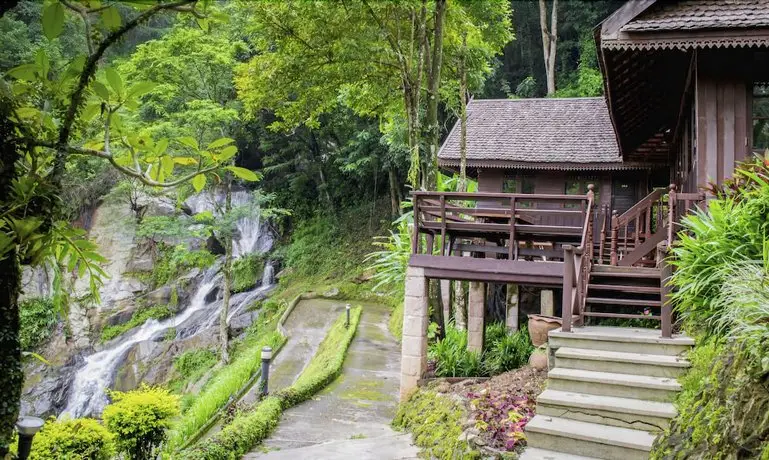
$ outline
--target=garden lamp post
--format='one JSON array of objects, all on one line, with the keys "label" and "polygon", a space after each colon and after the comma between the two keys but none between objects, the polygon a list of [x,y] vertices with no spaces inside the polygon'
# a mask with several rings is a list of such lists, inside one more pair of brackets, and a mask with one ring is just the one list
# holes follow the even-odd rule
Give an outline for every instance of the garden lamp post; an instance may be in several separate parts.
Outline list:
[{"label": "garden lamp post", "polygon": [[16,424],[17,431],[19,435],[18,446],[18,460],[25,460],[29,457],[31,450],[33,439],[35,435],[44,425],[44,420],[38,417],[24,416],[19,418]]},{"label": "garden lamp post", "polygon": [[350,324],[350,314],[351,306],[350,304],[346,304],[346,320],[345,327],[348,328],[349,328]]},{"label": "garden lamp post", "polygon": [[272,356],[272,348],[268,346],[262,347],[261,356],[262,361],[261,376],[261,395],[265,397],[268,393],[269,367]]}]

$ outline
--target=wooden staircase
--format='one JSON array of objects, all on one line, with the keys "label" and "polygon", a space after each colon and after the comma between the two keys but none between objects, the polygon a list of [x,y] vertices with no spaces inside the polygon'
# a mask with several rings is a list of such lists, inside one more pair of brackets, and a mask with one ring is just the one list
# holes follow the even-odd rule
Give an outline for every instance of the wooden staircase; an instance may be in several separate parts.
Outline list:
[{"label": "wooden staircase", "polygon": [[607,317],[627,319],[661,319],[662,295],[662,289],[661,270],[656,268],[627,267],[593,264],[591,269],[586,289],[584,317]]},{"label": "wooden staircase", "polygon": [[676,414],[672,401],[681,388],[676,378],[688,369],[689,363],[683,355],[693,346],[694,341],[686,336],[661,337],[659,331],[651,329],[588,326],[575,329],[571,332],[552,331],[549,338],[550,366],[547,388],[537,399],[537,415],[525,426],[528,446],[520,458],[524,460],[549,459],[647,459],[654,440]]}]

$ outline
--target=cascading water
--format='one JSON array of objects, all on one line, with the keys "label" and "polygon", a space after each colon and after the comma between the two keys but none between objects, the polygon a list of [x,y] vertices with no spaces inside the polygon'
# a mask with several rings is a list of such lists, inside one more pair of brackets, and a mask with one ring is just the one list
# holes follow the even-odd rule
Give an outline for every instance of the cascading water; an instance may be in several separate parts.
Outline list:
[{"label": "cascading water", "polygon": [[[218,320],[218,313],[222,304],[221,299],[210,300],[210,293],[222,282],[218,264],[206,271],[200,284],[186,308],[174,317],[161,321],[149,320],[139,327],[127,333],[108,348],[85,358],[85,365],[77,371],[71,386],[67,404],[60,416],[79,417],[99,414],[108,403],[106,391],[113,383],[118,367],[124,360],[127,353],[135,346],[143,342],[157,340],[170,329],[184,327],[186,337],[208,330],[213,331],[212,327]],[[237,223],[239,234],[233,243],[233,256],[238,257],[254,252],[263,252],[270,249],[273,241],[272,234],[264,229],[265,225],[261,220],[257,209],[253,216],[241,218]],[[274,275],[274,267],[269,263],[265,265],[261,286],[246,292],[234,294],[231,299],[227,322],[249,305],[263,296],[272,287]],[[188,202],[194,213],[205,211],[215,212],[216,207],[214,201],[221,202],[223,196],[201,195],[191,198]],[[247,191],[233,192],[233,206],[248,206],[252,198]],[[182,338],[181,333],[177,331],[177,338]]]},{"label": "cascading water", "polygon": [[111,385],[115,369],[128,350],[138,343],[156,338],[167,330],[181,325],[194,314],[208,306],[205,299],[208,294],[220,281],[220,277],[216,275],[219,268],[212,268],[207,271],[203,281],[186,309],[178,315],[163,321],[149,320],[138,328],[130,332],[118,343],[100,352],[92,354],[85,359],[85,366],[79,370],[75,377],[66,408],[62,411],[62,416],[70,416],[74,418],[101,412],[107,402],[106,389]]}]

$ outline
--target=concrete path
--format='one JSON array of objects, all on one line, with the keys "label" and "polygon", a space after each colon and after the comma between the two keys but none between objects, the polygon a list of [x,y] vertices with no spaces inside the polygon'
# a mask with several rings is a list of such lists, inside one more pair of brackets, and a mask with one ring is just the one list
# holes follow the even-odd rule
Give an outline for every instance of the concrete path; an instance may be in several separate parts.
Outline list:
[{"label": "concrete path", "polygon": [[387,329],[388,307],[376,304],[364,304],[360,325],[346,357],[342,375],[313,399],[288,410],[284,413],[279,426],[267,440],[243,458],[272,460],[289,459],[417,459],[418,449],[412,445],[410,435],[397,433],[389,426],[396,409],[399,390],[400,346]]},{"label": "concrete path", "polygon": [[[269,379],[269,392],[273,393],[291,385],[298,377],[314,355],[333,322],[344,312],[346,303],[341,301],[320,298],[303,300],[297,304],[285,322],[284,327],[288,337],[283,347],[271,363]],[[259,398],[259,386],[258,381],[240,400],[240,404],[254,404]],[[222,423],[220,419],[202,438],[205,439],[220,431],[222,427]]]}]

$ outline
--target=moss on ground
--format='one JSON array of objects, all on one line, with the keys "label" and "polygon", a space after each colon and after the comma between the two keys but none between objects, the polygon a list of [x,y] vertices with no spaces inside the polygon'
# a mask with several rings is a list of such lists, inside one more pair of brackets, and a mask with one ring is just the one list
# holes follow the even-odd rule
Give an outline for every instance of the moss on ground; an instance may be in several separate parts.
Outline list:
[{"label": "moss on ground", "polygon": [[466,441],[460,440],[463,428],[463,423],[467,416],[463,408],[454,401],[429,389],[416,391],[404,402],[399,407],[392,425],[398,429],[404,429],[413,433],[414,443],[423,449],[423,456],[427,458],[436,458],[444,460],[480,458],[480,453],[472,450]]},{"label": "moss on ground", "polygon": [[391,395],[386,394],[382,392],[383,382],[380,380],[372,380],[361,380],[357,384],[340,394],[340,399],[345,399],[363,401],[385,401],[390,399]]}]

